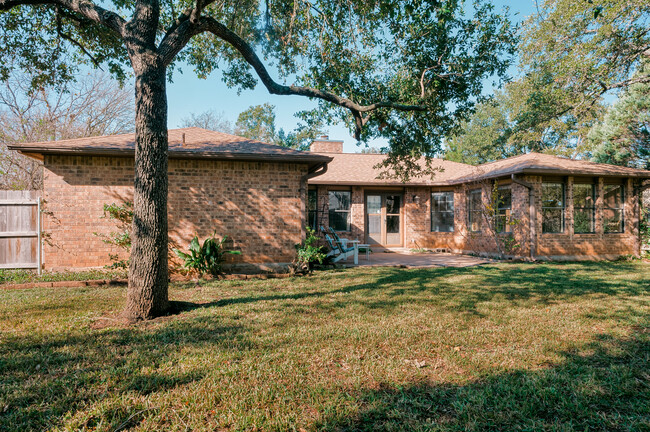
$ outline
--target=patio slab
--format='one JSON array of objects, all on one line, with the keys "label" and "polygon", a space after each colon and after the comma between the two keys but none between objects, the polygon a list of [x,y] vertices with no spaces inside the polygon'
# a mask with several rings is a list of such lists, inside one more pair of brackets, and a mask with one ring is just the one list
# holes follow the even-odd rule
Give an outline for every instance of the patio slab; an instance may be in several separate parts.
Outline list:
[{"label": "patio slab", "polygon": [[353,265],[351,256],[345,264],[351,267],[390,267],[413,268],[442,267],[456,267],[458,268],[482,265],[496,262],[489,259],[474,256],[446,253],[413,253],[401,251],[372,252],[368,260],[363,252],[359,254],[359,265]]}]

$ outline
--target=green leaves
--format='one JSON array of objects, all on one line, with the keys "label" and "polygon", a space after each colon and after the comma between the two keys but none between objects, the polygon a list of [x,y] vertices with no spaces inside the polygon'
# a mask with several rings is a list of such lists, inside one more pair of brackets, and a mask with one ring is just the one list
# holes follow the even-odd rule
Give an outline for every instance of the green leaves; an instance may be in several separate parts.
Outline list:
[{"label": "green leaves", "polygon": [[[568,113],[579,118],[599,103],[601,96],[607,92],[631,85],[630,77],[640,66],[650,43],[650,34],[647,30],[650,13],[650,4],[644,0],[618,1],[598,0],[577,2],[572,0],[546,0],[540,7],[541,13],[531,17],[524,23],[520,47],[523,70],[526,74],[526,79],[550,75],[552,79],[543,84],[539,81],[538,90],[548,95],[546,107],[556,118]],[[650,78],[646,71],[645,78]]]},{"label": "green leaves", "polygon": [[[515,34],[506,12],[500,13],[486,0],[470,2],[457,1],[319,0],[308,2],[277,0],[216,0],[202,9],[200,16],[188,21],[193,1],[176,0],[157,4],[160,8],[159,20],[155,26],[155,42],[139,46],[137,55],[166,47],[165,64],[188,63],[202,79],[220,68],[225,84],[243,90],[254,88],[259,78],[263,77],[268,88],[268,77],[288,83],[278,94],[300,94],[311,97],[325,91],[328,97],[319,96],[319,106],[310,117],[329,122],[344,121],[364,143],[376,138],[385,138],[390,142],[389,162],[433,155],[439,151],[442,138],[455,130],[481,98],[485,80],[505,81],[514,52]],[[130,58],[126,46],[137,42],[121,31],[118,22],[126,21],[124,32],[135,26],[152,26],[154,21],[134,22],[134,2],[115,0],[100,3],[107,9],[100,14],[85,13],[91,9],[77,9],[63,0],[62,7],[30,5],[7,9],[0,13],[0,24],[4,30],[3,49],[0,54],[0,77],[13,67],[33,69],[40,72],[38,85],[52,85],[74,79],[76,65],[91,64],[107,68],[116,78],[123,80],[129,75]],[[177,34],[179,27],[189,28],[201,17],[215,25]],[[245,53],[257,53],[261,65]],[[165,44],[171,40],[182,41],[172,48]],[[295,92],[302,85],[315,91]],[[86,2],[84,8],[100,7]],[[227,29],[220,33],[213,28]]]},{"label": "green leaves", "polygon": [[225,236],[219,240],[215,237],[216,231],[211,236],[206,239],[201,246],[197,235],[191,240],[188,248],[190,253],[183,252],[177,249],[173,249],[176,255],[184,261],[184,267],[197,271],[200,275],[209,274],[217,276],[223,273],[222,265],[225,261],[225,254],[240,255],[241,251],[229,250],[225,250],[224,246],[227,236]]}]

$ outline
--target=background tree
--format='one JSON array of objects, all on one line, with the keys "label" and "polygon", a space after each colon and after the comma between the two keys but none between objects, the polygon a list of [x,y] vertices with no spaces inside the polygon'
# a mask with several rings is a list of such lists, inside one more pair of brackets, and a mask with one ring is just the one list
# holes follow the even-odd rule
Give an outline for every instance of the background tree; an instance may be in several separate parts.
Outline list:
[{"label": "background tree", "polygon": [[[64,58],[71,51],[75,60],[106,66],[119,80],[132,72],[135,76],[135,160],[133,240],[125,316],[128,320],[148,318],[165,313],[169,306],[167,294],[168,273],[167,262],[167,118],[166,81],[178,61],[185,61],[203,78],[219,66],[226,84],[249,90],[260,80],[272,95],[298,95],[319,100],[319,110],[312,115],[323,116],[323,121],[344,120],[350,124],[356,138],[364,141],[381,135],[390,141],[390,162],[403,162],[399,175],[407,173],[417,165],[405,163],[421,155],[434,155],[439,149],[440,139],[457,126],[481,95],[485,79],[506,76],[514,38],[508,18],[494,11],[492,4],[478,0],[468,6],[456,0],[435,2],[378,0],[318,0],[311,2],[276,0],[211,0],[181,1],[137,0],[133,2],[76,0],[0,0],[0,26],[3,30],[3,46],[0,52],[0,78],[5,79],[12,66],[36,71],[34,82],[57,84],[75,75],[75,66]],[[296,84],[281,84],[273,76]],[[272,74],[266,64],[276,65]]]},{"label": "background tree", "polygon": [[498,98],[477,105],[476,110],[467,121],[462,123],[460,132],[447,141],[444,155],[445,159],[475,165],[500,159],[511,156],[514,151],[509,149],[502,138],[509,129],[510,124],[503,98]]},{"label": "background tree", "polygon": [[[520,100],[524,101],[524,106],[516,119],[516,132],[524,134],[557,119],[568,125],[582,123],[585,116],[601,103],[603,95],[625,88],[633,84],[650,82],[650,70],[634,75],[644,60],[650,59],[650,33],[647,28],[650,17],[650,3],[644,0],[617,1],[601,0],[578,1],[570,0],[546,0],[539,4],[538,13],[531,16],[522,26],[522,40],[519,47],[523,77],[520,81],[524,91]],[[599,116],[591,114],[595,119]]]},{"label": "background tree", "polygon": [[[480,164],[530,152],[539,152],[576,158],[589,157],[593,146],[587,137],[591,127],[603,116],[604,108],[600,103],[594,104],[591,109],[577,116],[572,113],[566,113],[559,117],[549,116],[543,121],[539,113],[549,107],[543,104],[543,91],[533,86],[531,81],[525,78],[507,84],[502,91],[497,91],[492,99],[476,106],[476,110],[461,126],[458,132],[447,140],[444,158],[470,164]],[[530,110],[531,104],[538,99],[542,99],[541,103],[535,105],[535,110]]]},{"label": "background tree", "polygon": [[217,112],[213,110],[209,110],[198,114],[190,113],[188,117],[183,118],[181,121],[181,127],[185,128],[188,127],[196,127],[221,132],[230,134],[234,133],[234,128],[232,124],[225,116],[224,112]]},{"label": "background tree", "polygon": [[[640,168],[650,169],[650,83],[638,83],[630,86],[623,91],[616,102],[609,108],[602,122],[594,126],[588,135],[594,149],[593,161]],[[641,72],[650,69],[650,62]]]},{"label": "background tree", "polygon": [[364,147],[359,150],[359,153],[364,154],[380,154],[382,153],[382,149],[380,148],[368,146]]},{"label": "background tree", "polygon": [[235,134],[268,143],[303,150],[308,150],[311,143],[318,135],[322,134],[322,121],[315,119],[305,124],[300,122],[294,131],[286,132],[281,128],[276,129],[276,121],[275,106],[267,103],[262,105],[252,106],[246,110],[239,114],[235,127]]},{"label": "background tree", "polygon": [[274,143],[277,137],[275,119],[276,121],[275,107],[268,103],[260,105],[252,106],[240,113],[235,124],[235,134],[267,143]]},{"label": "background tree", "polygon": [[40,189],[42,185],[42,165],[38,162],[7,149],[5,145],[13,143],[46,141],[131,132],[133,128],[134,109],[132,88],[122,87],[102,73],[91,73],[83,76],[76,82],[70,83],[56,90],[47,87],[31,88],[31,74],[16,72],[5,81],[0,89],[0,175],[0,189]]},{"label": "background tree", "polygon": [[240,113],[234,126],[225,116],[224,112],[218,113],[212,110],[197,114],[192,113],[182,120],[181,127],[198,127],[210,130],[238,135],[264,142],[302,150],[308,150],[309,146],[316,136],[322,133],[322,122],[318,121],[307,124],[299,123],[294,131],[286,132],[281,128],[277,130],[276,123],[275,105],[266,103],[262,105],[252,106]]}]

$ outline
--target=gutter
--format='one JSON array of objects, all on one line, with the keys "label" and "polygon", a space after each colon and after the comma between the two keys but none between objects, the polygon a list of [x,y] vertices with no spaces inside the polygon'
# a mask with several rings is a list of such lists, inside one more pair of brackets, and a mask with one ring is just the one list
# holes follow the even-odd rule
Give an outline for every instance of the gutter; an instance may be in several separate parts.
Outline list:
[{"label": "gutter", "polygon": [[537,218],[535,205],[534,200],[534,188],[532,184],[516,178],[515,174],[511,174],[511,178],[512,182],[523,186],[527,188],[529,192],[529,224],[530,240],[529,238],[530,246],[530,256],[531,260],[535,260],[537,239],[536,232],[536,222]]},{"label": "gutter", "polygon": [[321,175],[326,173],[328,169],[328,164],[331,160],[331,157],[330,160],[326,162],[323,162],[313,167],[314,168],[309,168],[308,173],[305,175],[303,177],[305,181],[310,179]]}]

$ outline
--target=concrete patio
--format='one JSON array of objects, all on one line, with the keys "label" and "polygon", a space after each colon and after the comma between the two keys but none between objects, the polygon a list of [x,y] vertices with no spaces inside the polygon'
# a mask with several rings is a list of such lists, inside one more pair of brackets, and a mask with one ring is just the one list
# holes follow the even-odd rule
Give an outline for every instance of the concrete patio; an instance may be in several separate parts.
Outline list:
[{"label": "concrete patio", "polygon": [[474,256],[446,253],[412,253],[408,250],[396,249],[390,250],[374,252],[369,255],[368,260],[365,253],[359,253],[358,265],[353,264],[352,256],[346,261],[340,262],[352,267],[390,267],[413,268],[442,267],[456,267],[458,268],[476,266],[495,262],[492,260]]}]

